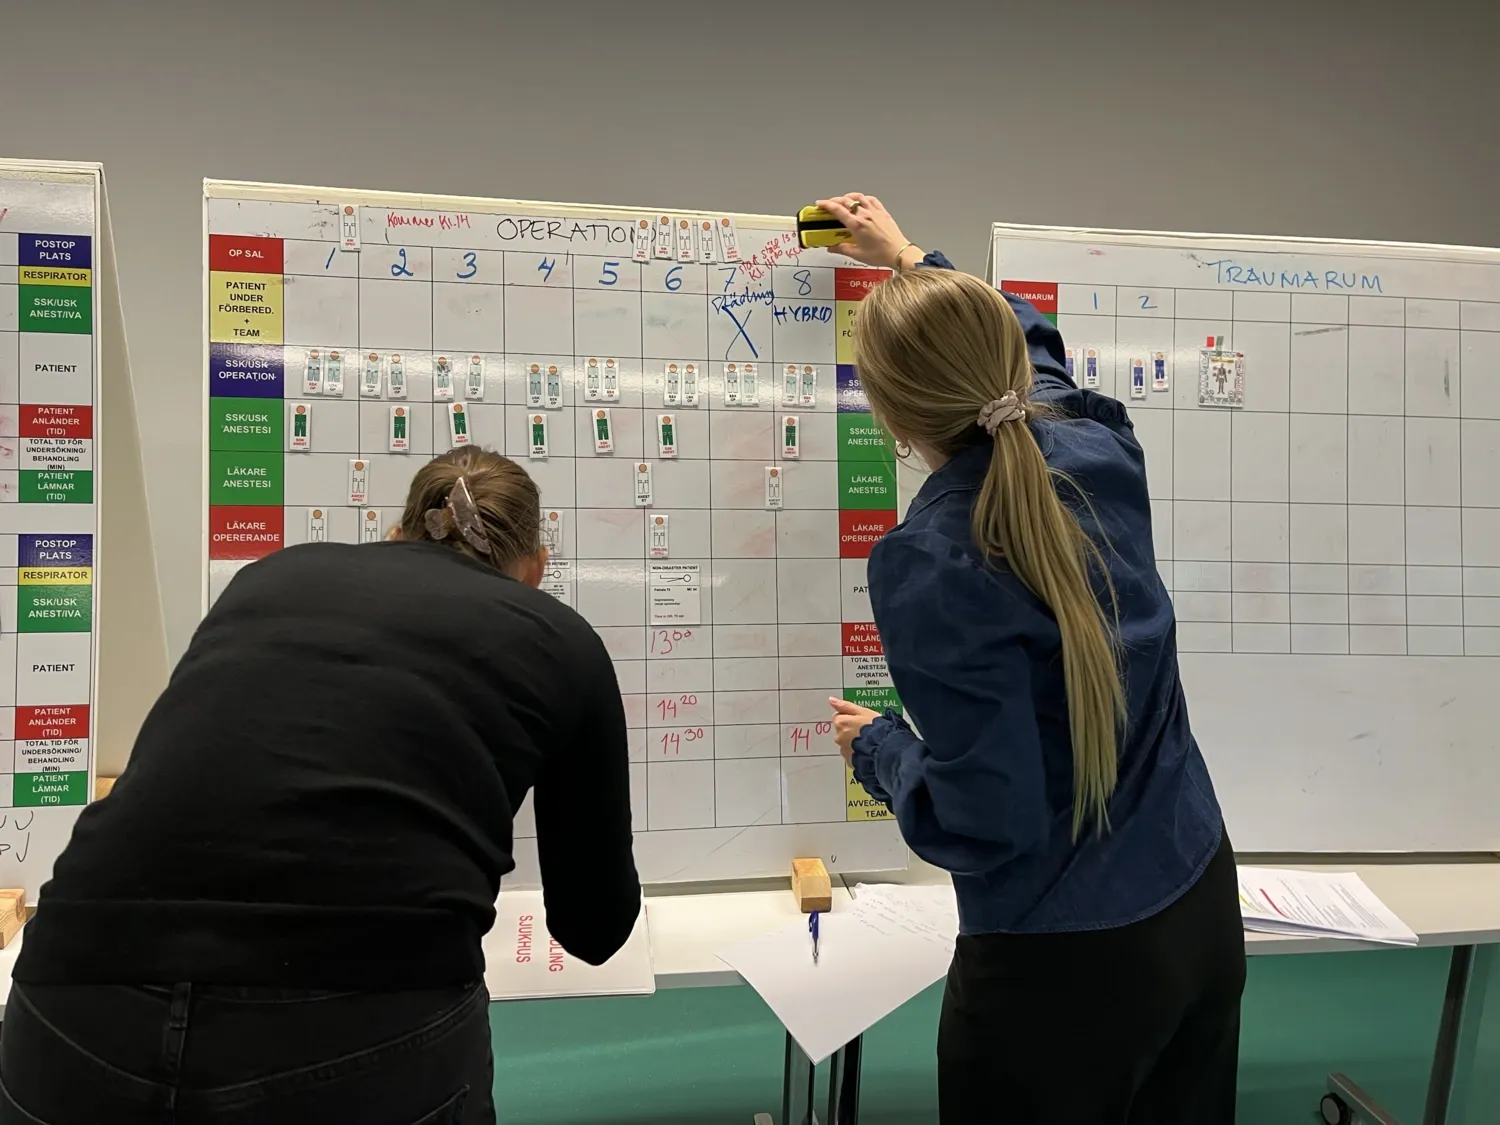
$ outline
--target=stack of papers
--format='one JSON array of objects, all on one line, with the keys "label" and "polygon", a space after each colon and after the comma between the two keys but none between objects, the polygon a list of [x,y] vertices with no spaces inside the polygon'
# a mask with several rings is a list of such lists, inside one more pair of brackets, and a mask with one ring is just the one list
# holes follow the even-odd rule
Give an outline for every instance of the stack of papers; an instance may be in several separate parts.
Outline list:
[{"label": "stack of papers", "polygon": [[811,937],[805,920],[722,951],[717,955],[754,987],[815,1066],[945,975],[951,960],[959,924],[952,886],[920,887],[860,884],[850,907],[820,915],[819,958],[813,961]]},{"label": "stack of papers", "polygon": [[1410,947],[1418,944],[1418,936],[1369,890],[1356,873],[1324,873],[1248,867],[1238,868],[1239,893],[1243,923],[1245,930],[1277,934],[1348,938]]},{"label": "stack of papers", "polygon": [[563,997],[650,994],[655,991],[655,977],[644,902],[634,928],[624,947],[602,966],[591,966],[567,953],[548,933],[542,891],[503,889],[498,899],[496,924],[482,941],[485,964],[484,978],[492,1001]]}]

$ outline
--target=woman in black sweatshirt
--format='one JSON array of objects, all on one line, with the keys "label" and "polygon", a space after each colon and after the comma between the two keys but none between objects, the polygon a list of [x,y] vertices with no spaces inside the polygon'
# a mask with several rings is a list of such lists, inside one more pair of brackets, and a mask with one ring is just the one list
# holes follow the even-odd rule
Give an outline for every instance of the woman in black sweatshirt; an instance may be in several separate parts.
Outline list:
[{"label": "woman in black sweatshirt", "polygon": [[549,931],[572,954],[597,965],[622,947],[636,922],[641,894],[632,855],[625,719],[612,664],[599,638],[578,614],[537,588],[547,558],[538,538],[538,489],[518,464],[469,446],[439,456],[416,473],[400,527],[391,540],[374,545],[310,544],[282,550],[241,570],[208,613],[139,734],[129,764],[110,795],[84,811],[28,926],[0,1039],[0,1122],[181,1123],[421,1125],[492,1122],[490,1042],[480,940],[491,926],[500,878],[513,868],[513,816],[532,788]]}]

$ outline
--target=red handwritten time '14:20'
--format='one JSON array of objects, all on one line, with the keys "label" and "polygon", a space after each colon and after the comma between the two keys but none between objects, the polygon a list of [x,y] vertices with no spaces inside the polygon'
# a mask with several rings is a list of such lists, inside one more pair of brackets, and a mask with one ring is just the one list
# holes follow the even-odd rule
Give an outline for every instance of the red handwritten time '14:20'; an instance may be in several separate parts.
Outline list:
[{"label": "red handwritten time '14:20'", "polygon": [[659,740],[662,755],[668,757],[680,756],[683,743],[692,743],[705,738],[705,730],[701,727],[693,727],[677,731],[663,733]]}]

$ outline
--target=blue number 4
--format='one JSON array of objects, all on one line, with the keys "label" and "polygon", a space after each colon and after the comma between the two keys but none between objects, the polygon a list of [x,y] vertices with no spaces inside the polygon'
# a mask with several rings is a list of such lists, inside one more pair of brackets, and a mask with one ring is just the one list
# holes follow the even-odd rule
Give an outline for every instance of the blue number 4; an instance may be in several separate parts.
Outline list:
[{"label": "blue number 4", "polygon": [[537,270],[544,273],[544,281],[548,281],[556,264],[556,259],[548,259],[544,257],[539,263]]}]

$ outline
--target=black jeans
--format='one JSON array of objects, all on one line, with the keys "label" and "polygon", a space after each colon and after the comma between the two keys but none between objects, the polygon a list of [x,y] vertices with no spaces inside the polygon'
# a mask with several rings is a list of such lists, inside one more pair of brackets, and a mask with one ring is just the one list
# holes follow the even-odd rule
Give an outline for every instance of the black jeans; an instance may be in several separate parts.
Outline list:
[{"label": "black jeans", "polygon": [[1232,850],[1227,839],[1198,882],[1171,907],[1136,924],[1111,930],[1043,935],[980,935],[959,937],[943,1003],[938,1046],[940,1121],[945,1125],[1227,1125],[1234,1122],[1241,998],[1245,981],[1245,950]]},{"label": "black jeans", "polygon": [[487,989],[482,985],[390,993],[338,993],[188,985],[153,987],[30,985],[15,983],[0,1028],[0,1125],[326,1125],[494,1125]]}]

